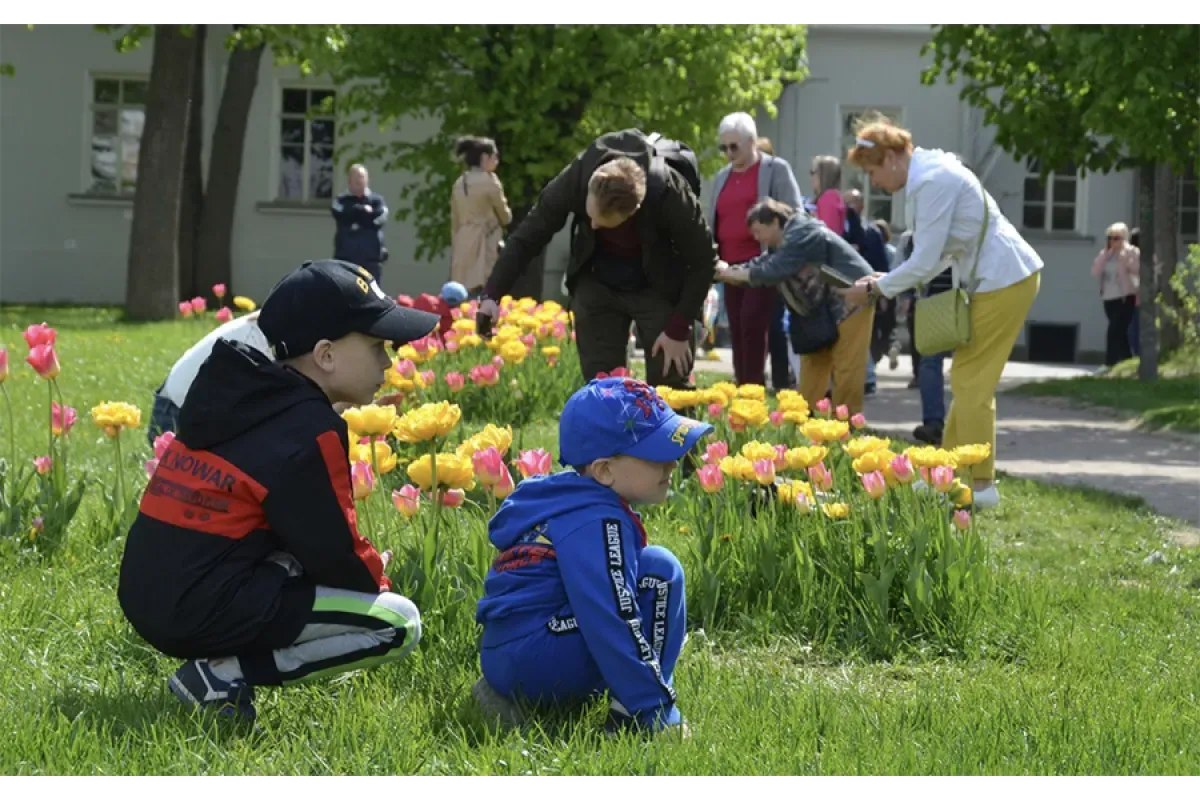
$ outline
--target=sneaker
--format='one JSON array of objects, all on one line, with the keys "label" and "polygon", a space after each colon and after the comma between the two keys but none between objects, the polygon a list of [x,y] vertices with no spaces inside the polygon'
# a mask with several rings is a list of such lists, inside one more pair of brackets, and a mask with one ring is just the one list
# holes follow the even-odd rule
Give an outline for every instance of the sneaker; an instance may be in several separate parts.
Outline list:
[{"label": "sneaker", "polygon": [[523,724],[525,718],[522,710],[516,702],[501,694],[491,687],[485,678],[481,676],[472,687],[472,695],[485,715],[499,722],[502,729],[510,729],[518,727]]},{"label": "sneaker", "polygon": [[976,508],[980,510],[994,508],[998,506],[1001,499],[996,486],[993,485],[988,488],[980,491],[973,492],[973,502]]},{"label": "sneaker", "polygon": [[921,442],[935,446],[941,446],[943,438],[943,428],[927,424],[923,424],[916,427],[913,431],[913,438]]},{"label": "sneaker", "polygon": [[874,383],[870,383],[865,385],[864,390],[864,396],[874,396],[877,392],[877,385]]},{"label": "sneaker", "polygon": [[215,710],[219,716],[253,723],[256,718],[253,687],[240,680],[226,681],[219,678],[214,674],[206,658],[185,662],[168,681],[169,689],[183,702],[191,707]]},{"label": "sneaker", "polygon": [[889,370],[894,371],[898,369],[899,363],[899,348],[893,345],[888,352]]}]

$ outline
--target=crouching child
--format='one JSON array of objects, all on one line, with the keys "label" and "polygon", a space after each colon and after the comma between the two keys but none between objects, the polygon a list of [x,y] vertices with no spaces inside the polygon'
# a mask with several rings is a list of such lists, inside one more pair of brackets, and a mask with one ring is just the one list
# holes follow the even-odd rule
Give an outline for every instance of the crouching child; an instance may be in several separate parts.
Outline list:
[{"label": "crouching child", "polygon": [[631,726],[656,730],[683,724],[673,685],[673,672],[685,638],[686,612],[684,574],[678,559],[666,548],[647,545],[646,531],[632,504],[657,504],[666,500],[674,467],[713,427],[675,414],[647,384],[623,377],[593,380],[568,401],[560,419],[560,462],[575,469],[521,483],[490,522],[490,540],[501,551],[488,574],[476,618],[483,627],[481,662],[483,677],[472,690],[483,708],[508,724],[517,724],[523,715],[518,701],[546,704],[576,703],[606,690],[612,698],[609,728]]},{"label": "crouching child", "polygon": [[386,343],[402,344],[429,334],[438,322],[436,316],[399,306],[382,292],[367,270],[341,261],[310,262],[282,279],[265,303],[257,323],[273,350],[275,361],[244,343],[216,340],[180,410],[178,434],[154,471],[127,539],[117,595],[126,618],[147,642],[166,655],[187,660],[168,681],[171,691],[186,704],[217,709],[223,715],[254,720],[254,687],[288,684],[395,661],[409,653],[420,638],[420,616],[412,601],[391,591],[384,557],[358,532],[349,468],[347,427],[331,405],[371,403],[390,364]]}]

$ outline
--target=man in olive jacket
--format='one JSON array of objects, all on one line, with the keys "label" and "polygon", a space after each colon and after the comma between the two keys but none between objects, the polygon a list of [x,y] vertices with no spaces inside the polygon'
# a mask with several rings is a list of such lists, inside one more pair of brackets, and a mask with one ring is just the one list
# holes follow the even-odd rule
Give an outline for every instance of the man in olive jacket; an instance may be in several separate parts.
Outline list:
[{"label": "man in olive jacket", "polygon": [[636,129],[603,135],[545,186],[536,205],[507,240],[484,291],[480,315],[497,319],[499,298],[508,293],[526,267],[573,215],[570,257],[566,275],[584,380],[625,365],[630,324],[636,322],[639,344],[647,353],[648,384],[687,387],[694,355],[693,323],[699,319],[719,261],[703,210],[687,179],[657,153],[653,141]]}]

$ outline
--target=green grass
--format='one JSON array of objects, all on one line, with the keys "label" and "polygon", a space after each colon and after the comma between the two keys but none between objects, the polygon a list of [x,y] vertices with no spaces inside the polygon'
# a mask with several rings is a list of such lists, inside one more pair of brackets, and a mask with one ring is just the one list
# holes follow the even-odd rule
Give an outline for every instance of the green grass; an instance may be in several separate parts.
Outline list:
[{"label": "green grass", "polygon": [[[478,675],[477,632],[462,609],[425,609],[426,635],[412,657],[398,665],[342,677],[327,684],[259,692],[261,735],[243,735],[183,711],[164,685],[176,663],[153,652],[125,623],[114,596],[122,543],[92,539],[88,523],[102,510],[96,491],[89,491],[66,547],[49,561],[29,554],[0,555],[0,773],[444,774],[642,774],[1039,773],[1140,774],[1200,772],[1200,553],[1168,546],[1171,522],[1155,517],[1140,503],[1100,493],[1005,480],[1005,505],[980,522],[993,547],[998,589],[979,636],[965,651],[935,658],[915,648],[889,664],[829,652],[776,630],[767,614],[719,631],[692,631],[676,674],[677,688],[693,734],[691,740],[602,737],[603,704],[541,717],[529,730],[499,734],[489,731],[470,700],[469,687]],[[63,393],[83,418],[73,435],[73,461],[103,482],[111,476],[111,449],[87,419],[87,410],[101,400],[127,400],[149,412],[151,394],[175,358],[205,330],[186,321],[140,326],[119,324],[113,311],[0,309],[0,341],[16,358],[8,385],[16,402],[18,444],[24,454],[44,452],[44,389],[24,364],[20,328],[45,318],[58,328]],[[525,446],[554,448],[555,424],[549,420],[525,429]],[[687,547],[687,535],[660,523],[650,537],[671,547]],[[148,455],[143,440],[131,438],[130,470]],[[1145,565],[1142,559],[1154,549],[1166,554],[1166,565]]]},{"label": "green grass", "polygon": [[1195,433],[1200,433],[1200,374],[1161,378],[1153,383],[1142,382],[1135,377],[1126,377],[1123,372],[1111,375],[1052,380],[1025,384],[1013,389],[1011,393],[1034,397],[1058,397],[1087,406],[1099,406],[1127,413],[1137,418],[1143,427],[1153,430],[1170,430]]}]

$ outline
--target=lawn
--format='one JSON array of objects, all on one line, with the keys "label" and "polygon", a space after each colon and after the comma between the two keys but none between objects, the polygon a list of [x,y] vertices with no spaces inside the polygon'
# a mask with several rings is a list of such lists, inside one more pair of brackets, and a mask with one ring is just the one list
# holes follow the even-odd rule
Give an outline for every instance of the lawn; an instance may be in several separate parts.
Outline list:
[{"label": "lawn", "polygon": [[1101,376],[1051,380],[1024,384],[1013,389],[1011,393],[1034,397],[1058,397],[1079,405],[1104,407],[1132,416],[1146,429],[1200,433],[1200,370],[1194,356],[1175,359],[1162,366],[1159,380],[1148,384],[1136,378],[1137,359],[1116,366],[1109,374]]},{"label": "lawn", "polygon": [[[122,540],[109,540],[99,522],[105,508],[97,485],[89,489],[64,547],[51,557],[5,545],[0,558],[0,773],[191,774],[707,774],[978,773],[1141,774],[1200,773],[1200,550],[1174,546],[1172,521],[1155,517],[1140,503],[1098,493],[1009,479],[1002,509],[979,516],[978,528],[989,545],[993,588],[976,632],[957,650],[913,641],[886,660],[797,633],[783,608],[736,616],[708,631],[693,626],[675,677],[682,709],[691,726],[691,739],[602,736],[603,703],[543,717],[524,731],[493,733],[476,711],[468,690],[478,675],[477,630],[471,619],[472,597],[448,598],[443,607],[422,607],[427,632],[412,657],[392,667],[344,676],[331,683],[259,692],[260,734],[244,734],[183,710],[165,686],[176,663],[153,652],[126,624],[114,597]],[[123,325],[110,310],[0,308],[0,345],[10,349],[18,449],[36,455],[46,450],[45,387],[25,364],[21,328],[45,319],[58,328],[62,394],[82,417],[72,436],[72,470],[85,470],[101,485],[112,483],[112,446],[90,422],[87,409],[107,399],[133,402],[148,416],[152,392],[176,357],[209,328],[195,319],[148,325]],[[676,508],[647,515],[650,538],[683,553],[695,541]],[[521,428],[522,446],[555,448],[555,423],[546,417]],[[150,455],[142,435],[126,437],[130,470]],[[1153,550],[1164,554],[1166,563],[1143,563]]]}]

